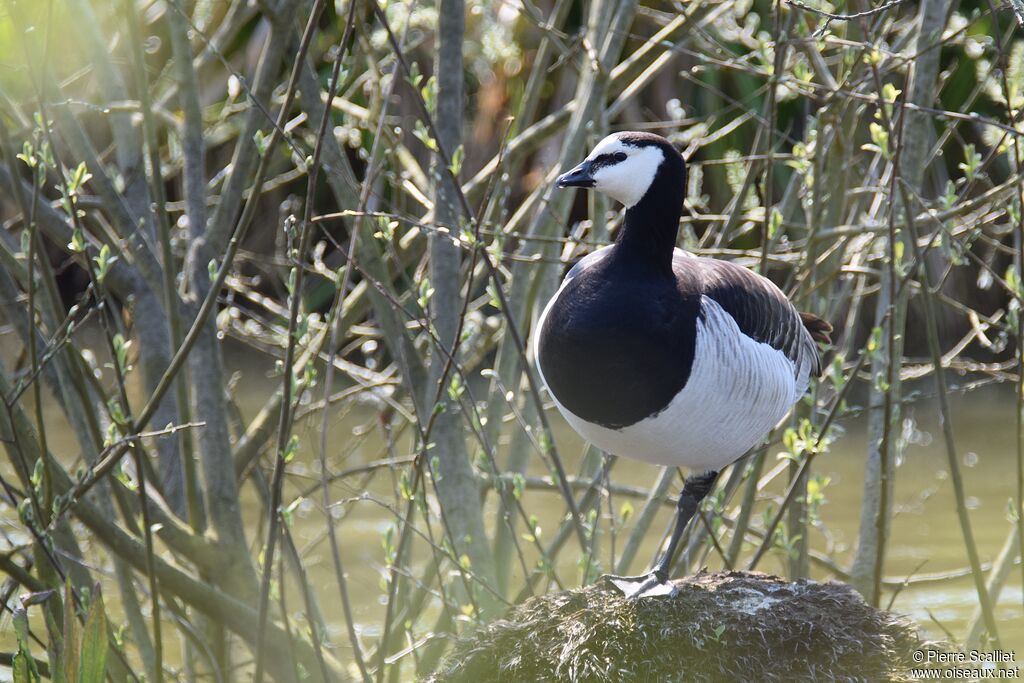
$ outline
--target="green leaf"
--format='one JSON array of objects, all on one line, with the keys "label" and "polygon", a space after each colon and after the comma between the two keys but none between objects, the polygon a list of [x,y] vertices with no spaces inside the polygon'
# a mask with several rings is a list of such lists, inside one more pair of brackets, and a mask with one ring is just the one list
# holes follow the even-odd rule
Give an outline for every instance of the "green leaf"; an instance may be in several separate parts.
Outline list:
[{"label": "green leaf", "polygon": [[869,353],[873,353],[879,350],[881,346],[882,336],[882,328],[880,327],[873,328],[867,344],[867,349]]},{"label": "green leaf", "polygon": [[21,160],[30,168],[35,168],[37,161],[32,144],[26,140],[23,144],[22,152],[16,155],[16,158]]},{"label": "green leaf", "polygon": [[289,295],[294,295],[297,282],[298,273],[297,268],[294,267],[289,270],[288,280],[287,278],[286,287]]},{"label": "green leaf", "polygon": [[630,519],[634,513],[634,509],[632,505],[628,500],[621,505],[619,513],[620,520],[624,523]]},{"label": "green leaf", "polygon": [[28,623],[27,611],[23,605],[17,604],[13,611],[13,622],[18,648],[14,658],[13,667],[13,680],[17,683],[32,683],[40,679],[36,665],[29,648]]},{"label": "green leaf", "polygon": [[552,445],[552,441],[548,432],[542,430],[538,437],[538,442],[542,452],[546,456],[551,453]]},{"label": "green leaf", "polygon": [[112,343],[115,353],[115,359],[118,365],[119,371],[123,374],[127,374],[130,369],[128,353],[131,345],[131,341],[126,341],[121,333],[117,333],[113,336]]},{"label": "green leaf", "polygon": [[253,136],[253,141],[256,147],[258,155],[262,157],[265,155],[268,149],[268,145],[269,141],[265,133],[261,130],[257,130]]},{"label": "green leaf", "polygon": [[39,679],[33,676],[31,666],[31,658],[19,650],[15,655],[13,659],[13,680],[16,683],[30,683]]},{"label": "green leaf", "polygon": [[68,191],[73,194],[77,194],[83,184],[93,177],[88,173],[86,163],[81,161],[74,171],[71,179],[68,184]]},{"label": "green leaf", "polygon": [[868,125],[872,140],[877,147],[882,156],[887,159],[891,156],[889,148],[889,134],[885,127],[878,123],[873,122]]},{"label": "green leaf", "polygon": [[407,81],[413,88],[419,88],[423,77],[421,73],[417,62],[413,61],[410,65]]},{"label": "green leaf", "polygon": [[768,227],[768,238],[771,239],[777,235],[783,221],[782,213],[777,208],[773,207],[770,212]]},{"label": "green leaf", "polygon": [[967,144],[964,148],[965,161],[958,164],[958,168],[964,172],[968,180],[972,181],[976,178],[982,162],[982,155],[977,152],[974,144]]},{"label": "green leaf", "polygon": [[97,269],[96,276],[98,282],[102,284],[112,265],[118,258],[111,255],[111,251],[109,245],[103,244],[98,255],[92,258],[96,264]]},{"label": "green leaf", "polygon": [[399,226],[398,222],[390,219],[386,216],[378,216],[377,219],[378,230],[373,234],[376,239],[391,241],[394,237],[396,228]]},{"label": "green leaf", "polygon": [[797,437],[797,433],[795,429],[789,427],[785,429],[783,436],[783,442],[789,454],[795,454],[798,450]]},{"label": "green leaf", "polygon": [[886,101],[892,103],[896,101],[902,91],[890,83],[886,83],[883,87],[882,91],[883,97]]},{"label": "green leaf", "polygon": [[79,680],[80,664],[79,658],[81,649],[80,642],[79,626],[75,611],[75,605],[69,577],[65,585],[63,639],[63,669],[66,683],[74,683]]},{"label": "green leaf", "polygon": [[283,520],[287,526],[291,527],[293,522],[295,512],[305,499],[304,497],[299,496],[281,510],[281,515]]},{"label": "green leaf", "polygon": [[437,95],[438,89],[436,77],[432,75],[420,89],[421,96],[428,111],[432,116],[436,113]]},{"label": "green leaf", "polygon": [[[83,232],[78,226],[73,229],[72,239],[67,245],[69,250],[77,253],[84,252],[86,248],[86,244]],[[66,203],[65,208],[69,215],[72,213],[71,205]]]},{"label": "green leaf", "polygon": [[51,168],[56,168],[56,163],[52,149],[48,143],[43,142],[41,146],[41,151],[44,164]]},{"label": "green leaf", "polygon": [[21,603],[26,607],[37,605],[41,605],[49,599],[54,593],[54,589],[49,589],[30,593],[21,597]]},{"label": "green leaf", "polygon": [[947,180],[943,197],[942,198],[942,204],[944,208],[948,210],[954,206],[958,198],[958,196],[955,183],[951,180]]},{"label": "green leaf", "polygon": [[448,394],[451,400],[457,402],[464,392],[465,388],[462,383],[460,374],[453,374],[448,387]]},{"label": "green leaf", "polygon": [[101,594],[97,585],[87,616],[82,637],[78,683],[104,683],[105,678],[107,653],[108,649],[107,630],[107,622]]},{"label": "green leaf", "polygon": [[414,494],[408,470],[403,470],[400,476],[399,487],[402,498],[406,500],[411,500],[414,498]]},{"label": "green leaf", "polygon": [[289,463],[293,460],[299,449],[300,443],[298,436],[292,435],[286,445],[282,455],[284,463]]},{"label": "green leaf", "polygon": [[513,494],[516,500],[521,498],[525,490],[526,481],[524,475],[516,471],[513,476]]},{"label": "green leaf", "polygon": [[449,168],[453,176],[457,177],[461,170],[464,161],[465,151],[463,146],[459,145],[452,154],[451,164]]},{"label": "green leaf", "polygon": [[425,147],[432,151],[437,151],[438,147],[436,142],[430,134],[425,124],[421,121],[416,121],[415,126],[412,134],[423,143]]},{"label": "green leaf", "polygon": [[43,479],[44,465],[42,458],[36,460],[30,479],[30,482],[35,489],[39,489]]},{"label": "green leaf", "polygon": [[500,308],[501,304],[499,296],[497,291],[492,282],[489,282],[487,285],[486,290],[489,296],[489,303],[492,307],[496,308]]},{"label": "green leaf", "polygon": [[426,310],[429,304],[431,298],[434,292],[434,288],[432,287],[429,279],[425,277],[420,280],[419,287],[419,295],[417,301],[421,309]]},{"label": "green leaf", "polygon": [[1019,295],[1021,288],[1020,278],[1018,276],[1015,266],[1012,265],[1007,268],[1004,278],[1008,286],[1014,293]]}]

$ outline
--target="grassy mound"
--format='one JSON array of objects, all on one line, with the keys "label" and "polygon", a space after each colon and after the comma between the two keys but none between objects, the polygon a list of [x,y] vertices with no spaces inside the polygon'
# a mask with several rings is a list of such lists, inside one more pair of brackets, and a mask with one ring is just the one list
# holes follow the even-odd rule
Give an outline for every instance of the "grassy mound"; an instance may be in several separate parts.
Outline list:
[{"label": "grassy mound", "polygon": [[868,606],[854,590],[840,583],[790,582],[767,574],[737,572],[703,573],[677,581],[674,596],[628,601],[601,584],[538,597],[512,609],[505,619],[493,623],[457,643],[445,664],[432,680],[438,683],[469,683],[555,681],[878,681],[903,680],[914,650],[921,644],[912,626],[891,614]]}]

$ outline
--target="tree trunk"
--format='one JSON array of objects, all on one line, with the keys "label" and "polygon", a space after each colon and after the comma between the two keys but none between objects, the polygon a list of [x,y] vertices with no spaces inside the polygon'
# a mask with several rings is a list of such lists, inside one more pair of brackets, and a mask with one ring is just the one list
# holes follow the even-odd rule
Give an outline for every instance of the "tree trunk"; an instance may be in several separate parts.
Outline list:
[{"label": "tree trunk", "polygon": [[[432,352],[429,381],[425,385],[424,407],[428,416],[434,408],[433,399],[438,393],[444,410],[436,417],[430,439],[436,446],[430,453],[436,454],[436,464],[431,466],[437,494],[444,512],[445,523],[457,557],[468,557],[473,574],[491,587],[495,586],[493,561],[484,528],[482,505],[475,474],[468,458],[461,415],[457,402],[449,398],[448,385],[457,374],[454,366],[444,375],[449,355],[436,348]],[[462,143],[463,101],[463,70],[462,47],[464,28],[464,0],[444,0],[440,3],[439,40],[435,70],[438,86],[436,121],[439,145],[451,157]],[[433,323],[441,345],[450,353],[454,348],[460,328],[461,297],[460,292],[461,249],[446,235],[435,232],[430,235],[430,281],[434,290],[430,305]],[[458,235],[462,223],[457,191],[441,154],[435,154],[433,172],[435,196],[435,219],[437,226]],[[497,607],[491,592],[484,589],[477,594],[481,611],[493,614]]]}]

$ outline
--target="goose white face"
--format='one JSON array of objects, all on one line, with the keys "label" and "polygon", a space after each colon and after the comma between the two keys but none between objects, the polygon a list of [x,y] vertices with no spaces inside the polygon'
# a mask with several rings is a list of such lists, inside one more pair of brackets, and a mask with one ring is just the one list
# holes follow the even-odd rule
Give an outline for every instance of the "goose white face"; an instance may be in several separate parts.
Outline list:
[{"label": "goose white face", "polygon": [[639,146],[623,142],[616,133],[603,139],[580,165],[559,177],[557,182],[560,187],[587,187],[601,191],[630,208],[640,201],[650,186],[664,158],[663,150],[654,145]]}]

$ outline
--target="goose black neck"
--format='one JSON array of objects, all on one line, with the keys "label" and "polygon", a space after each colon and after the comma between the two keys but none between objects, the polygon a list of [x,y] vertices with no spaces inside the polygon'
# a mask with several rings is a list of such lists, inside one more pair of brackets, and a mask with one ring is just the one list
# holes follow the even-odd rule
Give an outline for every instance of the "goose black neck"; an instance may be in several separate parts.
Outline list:
[{"label": "goose black neck", "polygon": [[623,225],[616,238],[617,249],[620,257],[640,262],[645,266],[671,275],[673,252],[677,237],[685,190],[686,171],[682,158],[675,155],[664,160],[647,191],[640,201],[626,211]]}]

